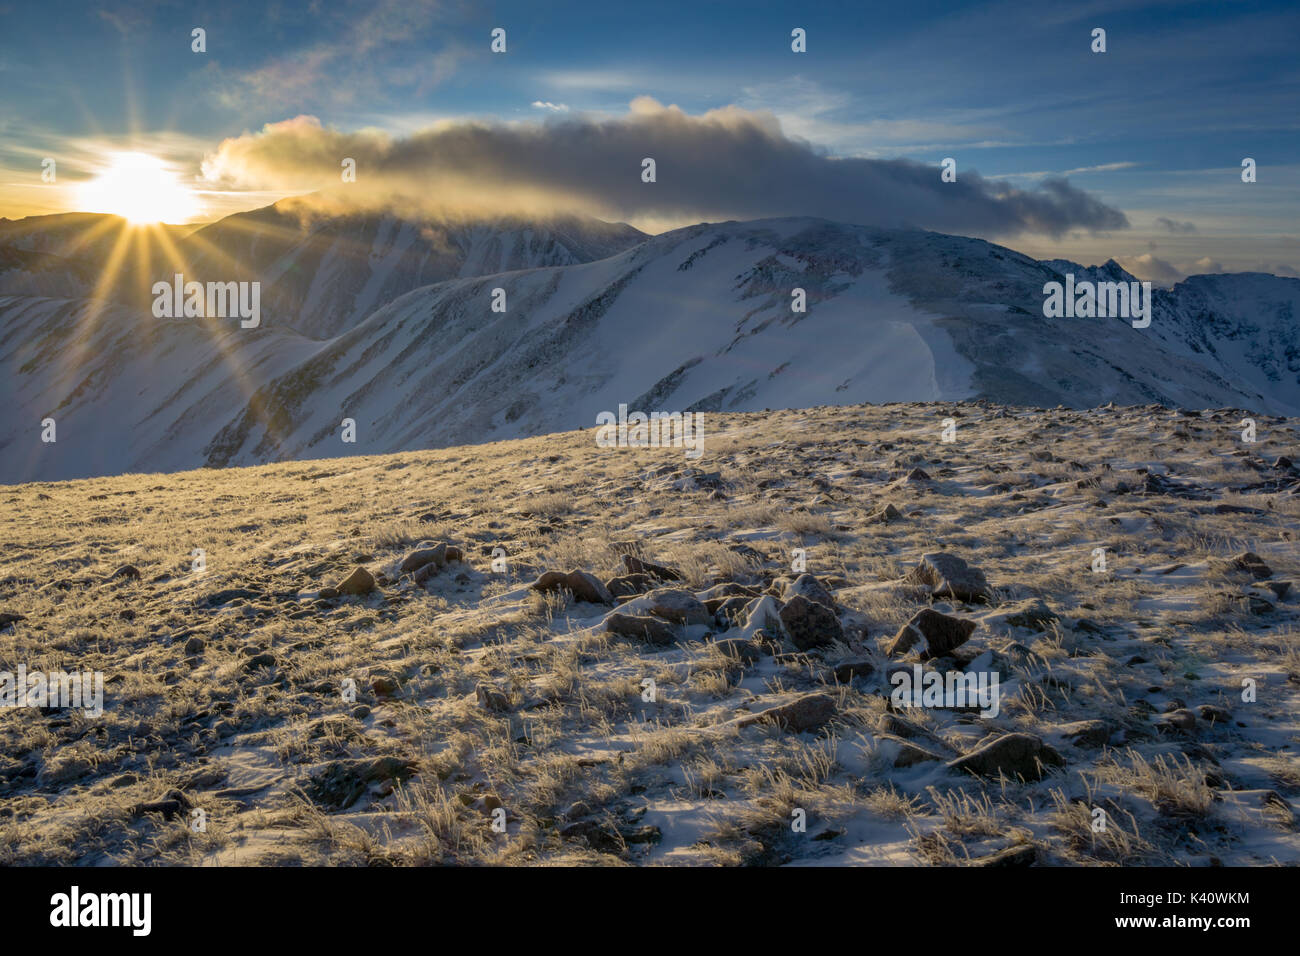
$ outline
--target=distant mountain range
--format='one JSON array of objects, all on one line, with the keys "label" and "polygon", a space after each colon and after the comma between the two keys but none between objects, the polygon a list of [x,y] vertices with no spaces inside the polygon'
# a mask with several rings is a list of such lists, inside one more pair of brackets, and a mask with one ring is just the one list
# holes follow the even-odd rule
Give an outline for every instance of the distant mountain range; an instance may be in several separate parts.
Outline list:
[{"label": "distant mountain range", "polygon": [[[1038,407],[1161,403],[1185,408],[1237,407],[1267,414],[1300,414],[1300,280],[1260,274],[1197,275],[1155,295],[1151,327],[1135,330],[1126,318],[1045,319],[1043,285],[1073,272],[1077,280],[1134,281],[1113,261],[1098,267],[1039,261],[986,241],[913,230],[884,230],[806,218],[700,224],[649,238],[629,226],[580,217],[481,220],[312,215],[306,206],[286,202],[148,243],[109,217],[64,216],[0,222],[0,395],[9,411],[0,427],[0,481],[11,482],[394,451],[501,439],[595,425],[598,412],[617,409],[726,411],[852,403],[979,398]],[[154,319],[147,289],[178,270],[188,279],[262,282],[262,325],[241,330],[237,319]],[[45,417],[57,421],[57,442],[40,442]],[[356,443],[339,438],[343,418],[356,420]],[[806,312],[791,310],[795,288],[805,290]]]}]

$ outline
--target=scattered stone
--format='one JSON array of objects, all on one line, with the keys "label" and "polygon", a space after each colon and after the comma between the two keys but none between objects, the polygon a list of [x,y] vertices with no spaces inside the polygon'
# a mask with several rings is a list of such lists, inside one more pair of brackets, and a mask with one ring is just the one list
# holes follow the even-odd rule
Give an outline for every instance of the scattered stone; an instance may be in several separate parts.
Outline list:
[{"label": "scattered stone", "polygon": [[531,585],[532,589],[543,592],[565,590],[573,594],[575,600],[596,604],[614,604],[614,597],[599,579],[587,572],[575,569],[567,573],[552,571],[545,572]]},{"label": "scattered stone", "polygon": [[340,596],[340,591],[336,588],[326,586],[319,591],[319,598],[323,600],[331,600]]},{"label": "scattered stone", "polygon": [[1196,729],[1196,714],[1185,708],[1178,708],[1167,713],[1159,715],[1154,722],[1158,731],[1162,733],[1190,732]]},{"label": "scattered stone", "polygon": [[842,627],[834,612],[824,605],[808,599],[801,594],[795,594],[779,611],[780,620],[795,647],[802,650],[828,646],[836,641],[842,641],[844,636]]},{"label": "scattered stone", "polygon": [[631,600],[620,606],[620,611],[631,614],[649,614],[676,624],[687,625],[707,625],[711,623],[711,616],[704,604],[688,591],[671,588],[659,588]]},{"label": "scattered stone", "polygon": [[1260,582],[1260,585],[1269,589],[1275,595],[1278,600],[1285,600],[1290,591],[1292,586],[1292,582],[1283,580],[1268,580]]},{"label": "scattered stone", "polygon": [[1247,551],[1233,558],[1233,563],[1236,568],[1249,572],[1258,580],[1266,579],[1272,577],[1273,572],[1269,567],[1257,554]]},{"label": "scattered stone", "polygon": [[372,678],[371,683],[371,689],[375,696],[380,697],[392,697],[398,694],[400,687],[399,683],[394,677],[386,675],[380,675]]},{"label": "scattered stone", "polygon": [[808,573],[803,573],[793,581],[786,585],[781,599],[789,602],[794,596],[798,595],[832,610],[836,609],[836,603],[829,591],[816,577]]},{"label": "scattered stone", "polygon": [[870,513],[865,519],[866,523],[889,523],[893,521],[901,520],[904,516],[902,512],[891,503],[887,503],[886,505]]},{"label": "scattered stone", "polygon": [[251,672],[258,669],[274,667],[276,664],[276,659],[275,655],[269,652],[263,652],[250,657],[243,666],[244,671]]},{"label": "scattered stone", "polygon": [[730,638],[714,641],[713,646],[726,656],[747,664],[757,662],[762,656],[762,649],[751,641],[738,638]]},{"label": "scattered stone", "polygon": [[184,646],[183,651],[186,656],[195,656],[202,653],[206,647],[206,641],[201,637],[195,636],[188,639]]},{"label": "scattered stone", "polygon": [[0,628],[8,627],[13,624],[27,620],[26,616],[21,614],[10,612],[0,612]]},{"label": "scattered stone", "polygon": [[1048,630],[1051,625],[1059,621],[1059,617],[1051,611],[1041,598],[1034,598],[999,607],[999,615],[1008,625],[1022,627],[1041,632]]},{"label": "scattered stone", "polygon": [[497,687],[485,682],[481,682],[476,685],[475,692],[478,703],[485,709],[496,712],[508,712],[511,708],[510,697]]},{"label": "scattered stone", "polygon": [[648,574],[661,580],[668,581],[682,581],[682,575],[679,571],[643,560],[631,554],[624,554],[621,559],[627,574]]},{"label": "scattered stone", "polygon": [[1108,742],[1113,732],[1111,726],[1105,721],[1098,719],[1090,719],[1064,724],[1057,729],[1061,737],[1075,746],[1082,748],[1095,748],[1103,746]]},{"label": "scattered stone", "polygon": [[657,579],[648,574],[641,573],[639,574],[629,574],[617,577],[611,578],[604,583],[606,589],[614,598],[634,596],[655,588]]},{"label": "scattered stone", "polygon": [[417,545],[416,549],[407,554],[400,563],[398,568],[399,574],[406,574],[413,573],[432,563],[441,569],[447,562],[447,545],[441,542],[436,544],[425,541]]},{"label": "scattered stone", "polygon": [[897,746],[898,752],[893,761],[893,766],[900,769],[910,767],[918,763],[930,761],[941,762],[949,759],[946,755],[935,752],[903,738],[888,734],[882,734],[879,740],[892,742]]},{"label": "scattered stone", "polygon": [[1038,855],[1037,848],[1032,844],[1022,844],[1005,848],[990,855],[970,860],[970,866],[1002,868],[1009,867],[1025,867],[1033,865],[1037,861]]},{"label": "scattered stone", "polygon": [[1217,705],[1207,704],[1201,704],[1196,709],[1196,713],[1201,719],[1213,724],[1227,725],[1232,719],[1232,714],[1225,708]]},{"label": "scattered stone", "polygon": [[147,813],[161,813],[166,821],[185,810],[193,809],[193,801],[179,789],[169,789],[160,800],[136,804],[131,809],[131,815],[137,817],[142,816]]},{"label": "scattered stone", "polygon": [[757,723],[774,723],[791,732],[800,733],[818,729],[834,717],[837,709],[835,696],[827,693],[811,693],[756,713],[738,718],[731,723],[740,727],[747,727]]},{"label": "scattered stone", "polygon": [[832,666],[832,671],[837,681],[844,684],[850,683],[856,677],[868,677],[875,672],[875,667],[871,660],[865,657],[852,657],[837,662]]},{"label": "scattered stone", "polygon": [[929,608],[923,608],[899,629],[886,653],[890,657],[898,657],[915,648],[920,650],[922,659],[927,659],[945,656],[969,639],[976,628],[975,622],[946,615]]},{"label": "scattered stone", "polygon": [[619,612],[613,612],[606,617],[604,624],[606,632],[662,646],[674,643],[677,638],[676,630],[668,623],[658,618],[647,615],[636,615]]},{"label": "scattered stone", "polygon": [[376,584],[373,576],[365,567],[358,566],[345,579],[334,587],[342,595],[362,596],[376,590]]},{"label": "scattered stone", "polygon": [[130,580],[137,580],[141,577],[141,573],[137,567],[130,564],[126,564],[113,571],[105,580],[112,581],[121,579]]},{"label": "scattered stone", "polygon": [[1066,763],[1058,752],[1036,736],[1026,733],[1012,733],[1001,736],[978,747],[973,751],[948,763],[949,769],[960,770],[979,776],[997,776],[1000,772],[1010,777],[1036,780],[1041,778],[1049,766],[1062,767]]},{"label": "scattered stone", "polygon": [[922,555],[919,564],[902,579],[907,584],[928,586],[935,597],[948,596],[962,601],[981,602],[987,599],[990,589],[983,572],[970,566],[961,558],[948,553],[927,553]]},{"label": "scattered stone", "polygon": [[327,809],[337,811],[347,809],[362,795],[370,784],[398,780],[405,780],[415,773],[415,765],[413,761],[391,756],[386,757],[346,759],[334,761],[314,773],[306,789],[307,795],[317,804]]}]

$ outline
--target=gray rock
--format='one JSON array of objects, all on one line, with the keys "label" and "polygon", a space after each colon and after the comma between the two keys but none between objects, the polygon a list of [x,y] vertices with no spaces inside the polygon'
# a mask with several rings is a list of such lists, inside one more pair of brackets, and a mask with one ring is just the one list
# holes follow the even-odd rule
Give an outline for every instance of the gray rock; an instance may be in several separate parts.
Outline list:
[{"label": "gray rock", "polygon": [[837,709],[836,699],[833,695],[825,693],[813,693],[804,695],[787,702],[750,715],[744,716],[733,721],[736,726],[745,727],[758,723],[774,723],[791,732],[805,732],[818,729],[835,716]]},{"label": "gray rock", "polygon": [[930,608],[922,608],[897,633],[887,651],[889,657],[898,657],[915,648],[919,649],[923,659],[945,656],[969,639],[976,628],[975,622],[945,615]]},{"label": "gray rock", "polygon": [[496,712],[508,712],[511,708],[510,697],[499,688],[494,685],[485,682],[481,682],[476,685],[475,692],[479,705],[485,709]]},{"label": "gray rock", "polygon": [[545,572],[531,585],[532,589],[543,592],[565,590],[570,591],[576,600],[596,604],[614,604],[614,598],[602,582],[593,575],[581,570],[573,570],[567,573],[552,571]]},{"label": "gray rock", "polygon": [[948,763],[949,769],[960,770],[979,776],[997,776],[1001,773],[1009,777],[1030,780],[1039,780],[1050,766],[1061,767],[1066,763],[1058,752],[1036,736],[1026,733],[1011,733],[997,738],[980,746],[975,750]]},{"label": "gray rock", "polygon": [[335,590],[341,594],[346,595],[358,596],[368,594],[376,589],[376,583],[374,578],[368,570],[358,565],[348,577],[335,586]]},{"label": "gray rock", "polygon": [[832,610],[836,609],[836,603],[829,591],[816,577],[808,573],[803,573],[793,581],[787,584],[782,595],[782,600],[789,602],[796,594]]},{"label": "gray rock", "polygon": [[447,546],[444,542],[435,544],[427,541],[419,544],[416,549],[407,554],[400,563],[398,570],[401,575],[415,572],[433,562],[439,569],[447,563]]},{"label": "gray rock", "polygon": [[685,590],[670,588],[659,588],[631,600],[620,606],[620,611],[633,614],[648,614],[677,624],[688,625],[708,625],[711,621],[711,616],[706,607],[691,593]]},{"label": "gray rock", "polygon": [[800,594],[795,594],[780,610],[779,617],[790,639],[799,650],[829,646],[833,641],[842,641],[844,636],[842,627],[834,612],[824,605],[810,600]]},{"label": "gray rock", "polygon": [[637,615],[620,612],[609,613],[604,622],[605,631],[619,636],[631,638],[662,646],[674,643],[677,639],[676,630],[668,623],[658,618],[647,615]]},{"label": "gray rock", "polygon": [[969,565],[961,558],[948,553],[925,553],[915,568],[907,574],[903,580],[906,584],[928,586],[935,597],[951,597],[961,601],[977,602],[986,600],[991,591],[983,572]]}]

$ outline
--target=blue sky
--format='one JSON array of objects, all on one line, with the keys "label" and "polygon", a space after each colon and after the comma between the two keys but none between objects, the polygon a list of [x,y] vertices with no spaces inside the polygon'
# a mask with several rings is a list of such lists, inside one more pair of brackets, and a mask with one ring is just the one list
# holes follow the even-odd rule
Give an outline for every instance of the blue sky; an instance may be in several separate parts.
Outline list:
[{"label": "blue sky", "polygon": [[[443,3],[391,0],[375,3],[53,3],[0,5],[0,216],[62,211],[72,202],[68,189],[40,183],[41,158],[56,157],[65,187],[96,173],[107,150],[130,148],[161,156],[191,182],[223,142],[305,114],[340,134],[377,129],[395,143],[436,125],[468,121],[546,125],[582,119],[618,124],[638,96],[677,107],[690,118],[726,108],[775,118],[784,137],[809,143],[820,156],[927,163],[956,158],[959,179],[975,174],[1030,193],[1056,177],[1127,218],[1128,227],[1100,229],[1088,216],[1053,235],[971,215],[948,230],[984,235],[1032,254],[1099,262],[1112,256],[1156,279],[1196,271],[1259,269],[1294,275],[1300,268],[1300,55],[1300,11],[1293,2],[1177,3],[687,3]],[[199,181],[207,217],[264,204],[292,191],[281,177],[261,183],[249,175],[237,184]],[[651,230],[691,221],[693,211],[685,198],[670,211],[619,207],[622,217]],[[489,52],[492,28],[507,30],[507,54]],[[1258,161],[1258,183],[1241,183],[1242,157]],[[807,30],[807,54],[789,49],[793,27]],[[916,224],[939,228],[950,221],[917,208]],[[1091,30],[1106,29],[1107,53],[1090,52]],[[207,30],[207,53],[191,52],[192,28]],[[763,206],[744,203],[735,218],[748,218]],[[728,212],[705,204],[699,219]]]}]

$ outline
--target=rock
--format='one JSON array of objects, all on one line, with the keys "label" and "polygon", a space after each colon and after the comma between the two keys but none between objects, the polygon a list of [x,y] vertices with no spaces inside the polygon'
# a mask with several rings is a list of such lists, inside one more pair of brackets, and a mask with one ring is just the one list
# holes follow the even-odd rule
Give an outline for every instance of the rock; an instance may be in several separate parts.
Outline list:
[{"label": "rock", "polygon": [[857,677],[867,677],[874,673],[875,667],[871,660],[865,657],[853,657],[841,660],[832,665],[832,671],[837,681],[847,684]]},{"label": "rock", "polygon": [[762,657],[762,649],[750,641],[739,638],[729,638],[721,640],[714,641],[712,646],[716,648],[727,657],[735,659],[744,663],[754,663]]},{"label": "rock", "polygon": [[117,568],[105,579],[106,581],[123,580],[137,580],[141,577],[141,573],[137,567],[131,564],[127,564]]},{"label": "rock", "polygon": [[376,589],[375,579],[365,567],[358,566],[350,573],[348,577],[336,585],[336,590],[343,595],[361,596],[370,593]]},{"label": "rock", "polygon": [[357,704],[351,711],[351,716],[358,721],[366,718],[371,714],[371,709],[368,705],[362,704]]},{"label": "rock", "polygon": [[608,615],[604,622],[605,631],[619,636],[631,638],[662,646],[674,643],[677,638],[677,633],[671,625],[661,619],[647,615],[634,615],[615,611]]},{"label": "rock", "polygon": [[677,624],[688,625],[707,625],[711,623],[711,616],[706,607],[691,593],[685,590],[670,588],[658,588],[624,603],[618,610],[631,614],[648,614]]},{"label": "rock", "polygon": [[647,574],[629,574],[617,577],[611,578],[604,583],[606,590],[615,598],[633,596],[643,593],[654,588],[657,579]]},{"label": "rock", "polygon": [[621,559],[625,569],[629,574],[648,574],[661,580],[668,581],[682,581],[682,576],[679,571],[643,560],[631,554],[624,554]]},{"label": "rock", "polygon": [[914,467],[903,476],[900,482],[913,482],[928,481],[932,480],[930,475],[922,469],[918,467]]},{"label": "rock", "polygon": [[1236,568],[1249,572],[1258,580],[1266,579],[1272,577],[1273,572],[1265,562],[1256,554],[1252,552],[1245,552],[1233,558],[1233,563]]},{"label": "rock", "polygon": [[162,814],[165,820],[170,820],[177,814],[184,810],[192,809],[194,805],[192,800],[188,796],[178,789],[169,789],[160,800],[140,803],[131,807],[130,811],[132,815],[138,817],[148,813],[158,812]]},{"label": "rock", "polygon": [[902,512],[891,503],[889,503],[866,516],[865,521],[868,523],[889,523],[893,521],[901,520],[904,516]]},{"label": "rock", "polygon": [[919,649],[923,659],[945,656],[969,639],[976,628],[975,622],[946,615],[929,608],[922,608],[897,633],[887,651],[888,657],[898,657],[915,648]]},{"label": "rock", "polygon": [[1099,719],[1091,719],[1072,722],[1062,725],[1057,729],[1062,738],[1075,746],[1083,748],[1095,748],[1103,746],[1109,741],[1113,731],[1108,723]]},{"label": "rock", "polygon": [[981,602],[987,599],[990,589],[983,572],[968,565],[963,559],[949,553],[927,553],[922,555],[919,564],[902,579],[907,584],[928,586],[935,597],[948,596],[962,601]]},{"label": "rock", "polygon": [[263,596],[261,591],[247,588],[235,587],[220,590],[206,597],[203,602],[210,607],[216,607],[238,600],[250,601]]},{"label": "rock", "polygon": [[566,590],[573,594],[575,600],[596,604],[614,604],[613,596],[599,579],[587,572],[575,569],[567,573],[552,571],[545,572],[531,585],[532,589],[544,592],[560,590]]},{"label": "rock", "polygon": [[881,736],[879,740],[891,742],[897,747],[898,752],[893,761],[893,766],[897,768],[906,768],[922,762],[932,761],[941,762],[947,760],[947,756],[925,748],[911,741],[895,736],[886,734]]},{"label": "rock", "polygon": [[782,595],[782,600],[790,601],[794,596],[798,595],[832,610],[836,609],[836,603],[829,591],[816,577],[808,573],[803,573],[793,581],[787,584]]},{"label": "rock", "polygon": [[[731,624],[745,617],[745,610],[753,599],[738,595],[721,601],[714,610],[715,619]],[[713,606],[714,602],[706,602],[706,608]]]},{"label": "rock", "polygon": [[380,697],[391,697],[397,695],[400,689],[400,685],[394,677],[387,675],[380,675],[372,678],[371,683],[371,689],[375,696]]},{"label": "rock", "polygon": [[421,542],[416,548],[405,556],[400,563],[398,569],[399,574],[405,574],[412,573],[432,563],[441,569],[447,562],[447,545],[443,543]]},{"label": "rock", "polygon": [[1159,715],[1154,722],[1159,733],[1189,732],[1194,731],[1196,724],[1196,716],[1192,711],[1185,708],[1178,708],[1167,713]]},{"label": "rock", "polygon": [[508,712],[511,708],[509,696],[497,687],[485,682],[481,682],[476,685],[475,692],[479,705],[488,710],[498,712]]},{"label": "rock", "polygon": [[0,612],[0,628],[8,627],[13,624],[27,620],[26,616],[21,614],[10,612]]},{"label": "rock", "polygon": [[[1269,589],[1275,595],[1278,600],[1284,600],[1290,592],[1292,585],[1291,581],[1279,580],[1266,580],[1260,582],[1260,585]],[[0,614],[0,619],[4,616]]]},{"label": "rock", "polygon": [[334,761],[316,772],[305,789],[308,796],[317,804],[331,810],[343,810],[352,805],[365,791],[369,784],[395,780],[405,780],[415,773],[415,765],[413,761],[391,756],[387,757],[347,759]]},{"label": "rock", "polygon": [[780,610],[779,617],[793,644],[800,650],[828,646],[835,641],[842,641],[844,636],[842,626],[832,610],[799,594],[795,594]]},{"label": "rock", "polygon": [[1001,773],[1010,777],[1036,780],[1041,778],[1048,766],[1063,767],[1065,762],[1058,752],[1036,736],[1026,733],[1010,733],[983,744],[973,751],[948,763],[949,769],[960,770],[979,776],[997,776]]},{"label": "rock", "polygon": [[269,652],[263,652],[250,657],[243,666],[243,671],[250,672],[259,669],[273,667],[277,664],[275,655]]},{"label": "rock", "polygon": [[834,717],[837,710],[836,697],[827,693],[810,693],[754,714],[743,716],[731,722],[740,727],[747,727],[757,723],[774,723],[791,732],[800,733],[817,729]]},{"label": "rock", "polygon": [[447,563],[458,562],[463,562],[464,558],[464,553],[462,549],[456,546],[448,545],[445,552],[445,558]]},{"label": "rock", "polygon": [[742,597],[750,599],[760,596],[760,591],[752,587],[733,582],[725,582],[716,585],[704,591],[696,593],[696,597],[707,606],[712,602],[721,602],[736,597]]},{"label": "rock", "polygon": [[1007,867],[1025,867],[1033,865],[1037,861],[1038,855],[1037,848],[1032,844],[1022,844],[1009,847],[987,856],[972,859],[969,865],[973,866],[1002,868]]},{"label": "rock", "polygon": [[205,649],[206,643],[202,637],[195,636],[188,639],[184,646],[183,651],[186,656],[195,656],[202,653]]},{"label": "rock", "polygon": [[324,587],[319,592],[318,597],[323,600],[331,600],[340,596],[340,592],[335,587]]},{"label": "rock", "polygon": [[1202,704],[1197,707],[1195,712],[1202,719],[1214,724],[1227,725],[1232,719],[1231,713],[1225,708],[1217,705],[1207,704]]},{"label": "rock", "polygon": [[996,616],[1009,625],[1042,632],[1048,630],[1053,623],[1059,621],[1059,617],[1051,611],[1041,598],[1033,598],[1000,607]]}]

